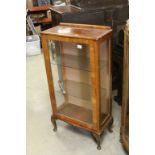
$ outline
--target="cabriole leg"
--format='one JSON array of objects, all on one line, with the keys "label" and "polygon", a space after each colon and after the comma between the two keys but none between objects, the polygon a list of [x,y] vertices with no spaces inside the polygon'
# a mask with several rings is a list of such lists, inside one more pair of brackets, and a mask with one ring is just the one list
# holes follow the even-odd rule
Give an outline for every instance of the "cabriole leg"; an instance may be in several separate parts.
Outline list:
[{"label": "cabriole leg", "polygon": [[100,146],[101,140],[101,135],[97,135],[97,134],[91,132],[91,134],[93,138],[97,144],[97,149],[100,150],[101,150],[101,144]]},{"label": "cabriole leg", "polygon": [[109,133],[110,131],[112,133],[113,132],[112,127],[113,129],[113,116],[108,126]]},{"label": "cabriole leg", "polygon": [[51,117],[51,121],[53,125],[54,126],[53,131],[57,131],[57,126],[55,117],[54,119],[52,115]]}]

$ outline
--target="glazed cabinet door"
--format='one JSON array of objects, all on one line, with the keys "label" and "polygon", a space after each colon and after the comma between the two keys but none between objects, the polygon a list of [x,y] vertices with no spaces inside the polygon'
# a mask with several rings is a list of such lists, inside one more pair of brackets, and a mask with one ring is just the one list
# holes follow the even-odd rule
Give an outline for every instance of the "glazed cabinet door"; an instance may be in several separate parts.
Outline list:
[{"label": "glazed cabinet door", "polygon": [[50,57],[51,67],[53,78],[54,92],[56,100],[56,102],[57,114],[61,116],[61,117],[65,117],[77,122],[85,124],[92,125],[93,121],[92,104],[92,88],[91,75],[90,54],[90,49],[89,45],[70,42],[54,41],[53,40],[50,44]]}]

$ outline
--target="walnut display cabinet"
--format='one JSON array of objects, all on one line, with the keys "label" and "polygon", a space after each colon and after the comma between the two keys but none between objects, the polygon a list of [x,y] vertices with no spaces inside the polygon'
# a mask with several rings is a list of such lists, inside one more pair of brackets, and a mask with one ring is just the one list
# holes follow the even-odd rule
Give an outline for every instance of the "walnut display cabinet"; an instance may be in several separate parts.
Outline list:
[{"label": "walnut display cabinet", "polygon": [[112,79],[111,70],[111,39],[112,31],[110,27],[105,26],[101,26],[81,24],[74,24],[60,23],[60,25],[44,31],[41,34],[43,51],[48,82],[49,91],[51,102],[52,109],[52,113],[51,120],[54,126],[54,131],[58,130],[57,129],[56,120],[61,120],[70,124],[77,127],[82,128],[90,132],[97,143],[97,148],[101,149],[100,143],[101,135],[106,127],[110,132],[113,123],[112,110],[112,84],[111,77]]},{"label": "walnut display cabinet", "polygon": [[122,103],[122,114],[121,118],[122,116],[121,123],[121,130],[120,134],[121,138],[121,141],[125,150],[128,152],[129,152],[129,31],[128,24],[126,24],[124,31],[124,50],[123,67],[123,80]]}]

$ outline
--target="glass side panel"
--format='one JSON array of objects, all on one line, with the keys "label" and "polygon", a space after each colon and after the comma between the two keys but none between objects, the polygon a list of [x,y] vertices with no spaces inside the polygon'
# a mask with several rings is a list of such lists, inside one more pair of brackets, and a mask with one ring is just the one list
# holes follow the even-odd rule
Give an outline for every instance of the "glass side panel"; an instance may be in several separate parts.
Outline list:
[{"label": "glass side panel", "polygon": [[50,54],[51,66],[53,75],[54,83],[54,90],[55,92],[58,111],[58,113],[77,120],[88,123],[92,123],[92,105],[91,101],[92,93],[92,87],[90,78],[91,72],[90,64],[89,51],[89,45],[71,43],[65,42],[52,41],[50,44]]},{"label": "glass side panel", "polygon": [[[109,91],[109,84],[110,74],[108,68],[109,59],[108,52],[108,42],[106,41],[104,42],[100,45],[100,65],[103,67],[100,67],[100,80],[101,86],[100,84],[101,98],[101,125],[102,123],[106,117],[107,116],[108,116],[110,108],[109,110],[109,100],[110,96]],[[104,66],[102,66],[102,62],[104,62]]]}]

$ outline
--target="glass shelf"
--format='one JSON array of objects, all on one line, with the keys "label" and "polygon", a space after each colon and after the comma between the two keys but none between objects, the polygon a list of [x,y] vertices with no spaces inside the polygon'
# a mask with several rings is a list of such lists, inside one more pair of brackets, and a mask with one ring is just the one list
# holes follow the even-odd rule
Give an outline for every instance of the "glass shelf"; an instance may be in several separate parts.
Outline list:
[{"label": "glass shelf", "polygon": [[66,88],[66,94],[72,96],[85,100],[91,100],[91,92],[92,88],[91,85],[90,85],[83,83],[73,81],[67,80],[66,81],[65,79],[64,84]]},{"label": "glass shelf", "polygon": [[[92,91],[92,86],[88,84],[77,82],[69,80],[65,80],[64,82],[66,94],[72,96],[85,100],[89,100],[90,102],[91,98],[91,94],[92,96],[91,89]],[[103,87],[102,89],[102,93],[101,97],[104,97],[106,93],[106,91]]]},{"label": "glass shelf", "polygon": [[90,71],[90,66],[89,59],[81,56],[77,56],[66,54],[64,54],[63,57],[63,59],[59,57],[55,57],[55,59],[51,61],[51,64],[56,65],[60,65],[64,67],[67,67],[77,69],[83,70]]},{"label": "glass shelf", "polygon": [[[63,54],[63,56],[62,57],[58,56],[56,56],[58,57],[54,56],[54,60],[52,57],[51,64],[56,65],[60,65],[64,67],[67,67],[75,69],[83,70],[87,71],[91,71],[90,60],[89,58],[81,56],[70,55],[68,54]],[[101,60],[103,61],[100,61],[100,68],[102,68],[106,65],[105,61]]]}]

